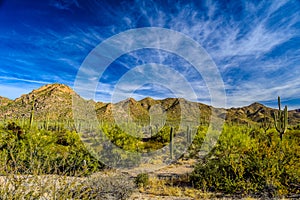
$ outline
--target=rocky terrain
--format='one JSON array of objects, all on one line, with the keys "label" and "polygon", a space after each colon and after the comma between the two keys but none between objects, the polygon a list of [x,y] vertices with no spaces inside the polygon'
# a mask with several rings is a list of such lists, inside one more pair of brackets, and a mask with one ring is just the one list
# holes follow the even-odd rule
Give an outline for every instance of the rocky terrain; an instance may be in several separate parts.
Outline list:
[{"label": "rocky terrain", "polygon": [[[211,110],[216,108],[201,103],[191,102],[184,99],[174,98],[168,98],[160,100],[156,100],[148,97],[139,101],[129,98],[115,104],[109,103],[89,101],[83,99],[68,86],[58,83],[45,85],[37,89],[14,100],[11,100],[4,97],[0,97],[0,120],[6,118],[20,119],[25,118],[29,118],[32,109],[34,110],[35,118],[42,121],[46,119],[59,120],[73,120],[73,101],[76,101],[78,106],[74,109],[82,109],[81,113],[84,113],[84,106],[91,106],[98,116],[99,120],[108,121],[114,121],[116,118],[122,120],[131,120],[137,122],[141,121],[148,122],[157,115],[162,115],[158,118],[166,117],[166,120],[173,121],[178,121],[183,116],[189,116],[195,119],[200,116],[200,123],[209,123]],[[265,119],[272,122],[272,115],[275,110],[256,102],[248,106],[238,108],[222,109],[216,109],[219,117],[225,117],[227,121],[240,124],[253,124],[262,122]],[[294,125],[298,124],[300,120],[300,109],[289,111],[289,124]],[[91,113],[86,113],[85,116]]]}]

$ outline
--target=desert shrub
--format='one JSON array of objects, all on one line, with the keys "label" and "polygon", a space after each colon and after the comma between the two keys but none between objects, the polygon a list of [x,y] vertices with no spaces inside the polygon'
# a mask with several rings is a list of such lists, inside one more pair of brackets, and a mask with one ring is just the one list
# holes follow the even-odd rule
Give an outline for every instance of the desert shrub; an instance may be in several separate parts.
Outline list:
[{"label": "desert shrub", "polygon": [[142,174],[138,174],[134,181],[137,186],[140,187],[146,187],[149,183],[149,175],[146,173],[140,173]]},{"label": "desert shrub", "polygon": [[0,170],[4,173],[8,173],[12,172],[17,173],[48,173],[72,175],[79,174],[84,175],[101,169],[103,166],[99,161],[92,156],[81,141],[77,133],[65,130],[60,131],[62,132],[33,129],[29,130],[24,129],[25,134],[20,138],[18,134],[15,134],[15,128],[9,128],[5,127],[5,128],[0,129]]},{"label": "desert shrub", "polygon": [[147,138],[146,141],[142,138],[143,134],[137,131],[142,131],[130,124],[126,125],[130,128],[130,127],[134,129],[135,130],[131,130],[131,132],[135,132],[135,134],[128,132],[126,132],[126,128],[121,128],[120,126],[113,124],[112,125],[104,124],[101,128],[104,133],[112,143],[123,149],[127,151],[134,152],[151,152],[151,151],[160,149],[169,143],[170,138],[169,133],[170,135],[170,126],[165,126],[162,128],[150,138]]},{"label": "desert shrub", "polygon": [[166,144],[170,142],[170,135],[169,137],[171,127],[170,126],[166,126],[162,128],[157,134],[152,137],[152,141],[161,142],[159,143]]},{"label": "desert shrub", "polygon": [[140,142],[140,138],[129,134],[123,130],[123,129],[116,125],[112,125],[110,126],[106,126],[102,127],[102,130],[106,135],[110,141],[119,147],[125,150],[129,151],[133,151],[133,152],[137,150],[137,147]]},{"label": "desert shrub", "polygon": [[68,198],[77,199],[92,199],[103,200],[107,199],[116,200],[121,200],[128,199],[134,190],[135,188],[133,183],[126,177],[120,175],[118,176],[100,177],[96,177],[90,178],[79,183],[67,184],[64,185],[60,188],[55,191],[55,197],[58,199],[64,199]]},{"label": "desert shrub", "polygon": [[63,176],[53,176],[55,175],[47,176],[8,176],[0,180],[0,199],[95,199],[99,200],[114,199],[118,200],[127,199],[131,195],[135,188],[133,181],[129,179],[126,175],[114,174],[105,177],[100,175],[86,178],[79,178]]},{"label": "desert shrub", "polygon": [[274,129],[270,131],[275,133],[266,136],[264,131],[256,130],[254,135],[249,134],[253,131],[239,130],[239,127],[225,127],[223,132],[217,144],[211,153],[198,163],[194,171],[191,176],[191,182],[196,188],[208,191],[216,191],[228,193],[249,194],[264,194],[270,197],[292,193],[299,193],[300,170],[300,158],[299,154],[300,150],[299,140],[293,137],[294,133],[287,133],[287,137],[281,142]]}]

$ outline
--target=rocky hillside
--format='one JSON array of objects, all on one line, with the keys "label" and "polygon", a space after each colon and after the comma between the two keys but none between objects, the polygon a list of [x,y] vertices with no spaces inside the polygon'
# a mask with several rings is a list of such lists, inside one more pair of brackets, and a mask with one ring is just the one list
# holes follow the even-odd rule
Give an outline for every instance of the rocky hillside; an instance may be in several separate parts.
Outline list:
[{"label": "rocky hillside", "polygon": [[237,122],[235,123],[245,124],[253,122],[260,122],[265,118],[267,118],[267,120],[272,120],[271,114],[272,115],[273,114],[275,110],[271,108],[269,108],[259,103],[256,102],[252,104],[251,105],[239,108],[232,108],[227,110],[227,115],[226,117],[228,121]]},{"label": "rocky hillside", "polygon": [[3,97],[0,96],[0,107],[5,106],[6,106],[10,103],[13,102],[13,101],[7,98]]},{"label": "rocky hillside", "polygon": [[[161,100],[155,100],[149,97],[138,101],[132,98],[124,100],[115,104],[98,102],[95,102],[91,100],[87,101],[83,99],[68,86],[61,84],[49,84],[42,87],[20,97],[14,100],[10,100],[0,96],[0,119],[7,118],[19,119],[24,118],[28,118],[33,107],[36,120],[42,120],[49,119],[56,120],[73,119],[72,104],[73,100],[79,103],[76,109],[80,109],[81,116],[88,116],[92,113],[85,113],[84,106],[91,106],[96,112],[99,119],[103,121],[112,121],[116,120],[126,122],[126,121],[145,122],[159,123],[152,120],[156,119],[164,119],[171,122],[180,120],[195,121],[199,121],[202,123],[209,123],[211,110],[215,109],[219,117],[225,117],[228,122],[243,124],[259,123],[265,118],[272,121],[271,115],[274,113],[275,109],[267,107],[259,103],[254,103],[248,106],[239,108],[221,109],[216,109],[204,104],[192,102],[183,99],[173,98],[169,98]],[[289,120],[290,124],[300,124],[300,110],[293,110],[289,112]]]},{"label": "rocky hillside", "polygon": [[72,118],[72,96],[77,94],[69,87],[65,85],[61,84],[48,84],[38,89],[34,90],[28,94],[25,94],[6,105],[3,105],[0,107],[1,111],[0,117],[12,118],[16,119],[25,118],[29,118],[31,110],[33,108],[37,119],[43,120],[47,117],[51,119],[55,119]]}]

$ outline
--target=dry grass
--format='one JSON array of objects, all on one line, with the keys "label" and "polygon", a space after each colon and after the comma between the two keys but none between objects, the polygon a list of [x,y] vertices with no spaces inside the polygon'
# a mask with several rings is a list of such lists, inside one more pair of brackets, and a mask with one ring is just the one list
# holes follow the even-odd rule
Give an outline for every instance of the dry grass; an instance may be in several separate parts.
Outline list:
[{"label": "dry grass", "polygon": [[[150,177],[149,181],[149,185],[145,187],[140,187],[138,192],[134,193],[129,199],[136,200],[154,200],[158,199],[167,200],[188,200],[213,199],[219,200],[221,199],[226,200],[237,199],[252,200],[256,200],[259,198],[255,198],[247,196],[235,196],[226,195],[219,193],[215,193],[204,191],[199,190],[192,187],[186,186],[177,186],[172,184],[171,180],[161,180],[155,177]],[[187,180],[176,180],[181,181],[185,182]]]},{"label": "dry grass", "polygon": [[32,175],[16,175],[0,176],[0,199],[65,199],[127,199],[131,195],[135,188],[133,182],[125,175],[113,173],[107,173],[101,174],[99,173],[92,176],[83,178],[63,176],[53,175],[44,175],[40,176]]},{"label": "dry grass", "polygon": [[148,186],[139,188],[139,192],[145,194],[164,197],[165,196],[178,197],[186,199],[202,199],[211,198],[213,194],[208,193],[204,193],[200,191],[193,188],[189,187],[171,186],[173,185],[169,181],[165,180],[161,180],[157,178],[153,177],[154,178],[150,178]]}]

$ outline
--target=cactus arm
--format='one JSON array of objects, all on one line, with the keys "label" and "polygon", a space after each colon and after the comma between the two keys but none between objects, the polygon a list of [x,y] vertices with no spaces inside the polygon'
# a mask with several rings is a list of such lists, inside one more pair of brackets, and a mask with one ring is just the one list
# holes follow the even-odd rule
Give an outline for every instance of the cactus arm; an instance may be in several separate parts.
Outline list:
[{"label": "cactus arm", "polygon": [[280,132],[279,129],[278,123],[279,119],[278,121],[278,117],[277,113],[273,113],[275,114],[273,116],[275,129],[279,132]]},{"label": "cactus arm", "polygon": [[281,103],[280,96],[278,96],[278,103],[279,111],[281,111]]}]

